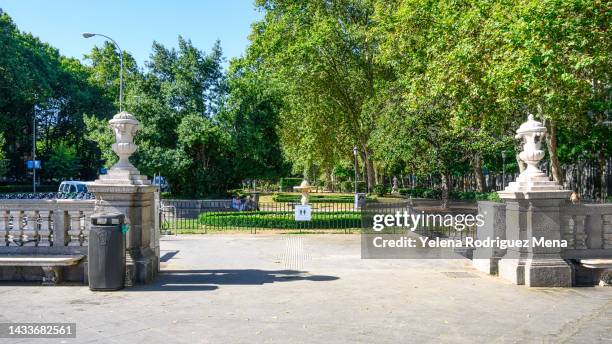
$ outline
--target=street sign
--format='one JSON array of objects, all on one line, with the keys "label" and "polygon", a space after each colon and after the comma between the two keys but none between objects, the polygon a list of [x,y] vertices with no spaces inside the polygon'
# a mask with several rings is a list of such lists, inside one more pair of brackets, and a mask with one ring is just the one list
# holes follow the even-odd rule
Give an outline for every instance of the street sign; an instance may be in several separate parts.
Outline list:
[{"label": "street sign", "polygon": [[41,161],[39,160],[27,160],[27,169],[41,169]]},{"label": "street sign", "polygon": [[295,208],[295,221],[311,221],[312,210],[310,205],[296,205]]}]

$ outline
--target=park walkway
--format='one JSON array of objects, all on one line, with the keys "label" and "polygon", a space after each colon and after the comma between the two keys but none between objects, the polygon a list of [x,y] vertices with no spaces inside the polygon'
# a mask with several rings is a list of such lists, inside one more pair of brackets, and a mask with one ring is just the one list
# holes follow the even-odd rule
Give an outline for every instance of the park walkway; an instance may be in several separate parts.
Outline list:
[{"label": "park walkway", "polygon": [[360,260],[359,235],[236,235],[168,236],[162,238],[162,274],[153,284],[109,293],[93,293],[85,286],[44,287],[0,284],[0,322],[77,322],[77,339],[64,339],[66,343],[78,342],[123,343],[297,343],[302,342],[335,343],[449,342],[458,343],[490,342],[511,343],[533,342],[570,343],[612,342],[612,288],[538,289],[512,285],[500,279],[476,272],[464,260]]}]

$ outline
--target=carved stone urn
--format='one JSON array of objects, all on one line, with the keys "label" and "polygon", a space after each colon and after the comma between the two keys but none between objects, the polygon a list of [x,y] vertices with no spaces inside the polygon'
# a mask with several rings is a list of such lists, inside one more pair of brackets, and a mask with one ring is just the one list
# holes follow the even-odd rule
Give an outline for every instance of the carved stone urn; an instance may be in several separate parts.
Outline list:
[{"label": "carved stone urn", "polygon": [[545,153],[542,149],[542,142],[546,134],[546,127],[540,122],[535,120],[533,115],[529,113],[528,120],[517,129],[515,138],[522,140],[523,145],[523,149],[519,154],[519,158],[526,163],[527,167],[519,176],[515,182],[509,183],[505,190],[498,192],[500,198],[548,198],[553,197],[564,198],[569,197],[570,191],[566,190],[562,190],[562,186],[555,182],[550,180],[548,176],[539,169],[538,164],[544,158]]},{"label": "carved stone urn", "polygon": [[108,122],[116,137],[116,143],[112,144],[112,149],[118,155],[119,161],[110,169],[117,170],[125,170],[134,171],[137,169],[129,162],[129,158],[137,149],[137,145],[133,143],[134,136],[140,128],[140,123],[134,116],[124,111],[117,114]]},{"label": "carved stone urn", "polygon": [[97,190],[97,185],[151,185],[146,176],[140,174],[137,168],[130,163],[129,158],[137,150],[137,146],[134,142],[134,137],[136,133],[140,128],[140,124],[136,117],[127,112],[123,111],[114,116],[109,122],[109,127],[113,132],[115,136],[116,142],[112,144],[112,150],[119,156],[119,161],[110,168],[107,174],[101,175],[91,186],[90,190]]},{"label": "carved stone urn", "polygon": [[546,129],[541,122],[535,121],[533,115],[529,114],[527,122],[523,123],[516,132],[515,139],[523,139],[523,150],[519,154],[519,158],[527,164],[527,168],[520,175],[529,175],[533,176],[540,175],[544,175],[542,171],[538,168],[538,164],[543,158],[545,154],[541,147],[542,140],[543,140],[546,133]]}]

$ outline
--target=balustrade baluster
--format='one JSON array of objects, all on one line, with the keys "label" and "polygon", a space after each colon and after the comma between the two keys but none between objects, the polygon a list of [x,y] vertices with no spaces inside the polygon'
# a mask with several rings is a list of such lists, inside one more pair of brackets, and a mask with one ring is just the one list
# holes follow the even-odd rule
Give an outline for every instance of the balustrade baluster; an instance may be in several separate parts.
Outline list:
[{"label": "balustrade baluster", "polygon": [[38,212],[40,217],[40,225],[38,231],[38,246],[45,247],[52,246],[52,238],[50,222],[50,218],[51,212],[48,210],[42,210]]},{"label": "balustrade baluster", "polygon": [[34,210],[25,210],[24,213],[24,218],[26,221],[24,224],[22,231],[22,235],[24,242],[24,246],[37,246],[38,237],[37,233],[38,229],[38,211]]},{"label": "balustrade baluster", "polygon": [[563,239],[567,241],[568,245],[568,248],[575,248],[576,243],[575,236],[575,227],[574,222],[575,222],[572,216],[567,215],[563,215],[562,218],[562,227]]},{"label": "balustrade baluster", "polygon": [[83,220],[84,220],[81,237],[81,246],[86,246],[88,245],[88,241],[90,226],[90,218],[93,213],[93,209],[92,211],[83,211],[82,216],[83,214]]},{"label": "balustrade baluster", "polygon": [[70,219],[70,226],[67,232],[68,246],[81,246],[81,236],[82,232],[81,225],[81,212],[77,210],[78,211],[67,211]]},{"label": "balustrade baluster", "polygon": [[607,214],[602,216],[602,225],[603,223],[602,229],[603,241],[602,239],[604,249],[611,249],[612,247],[612,214]]},{"label": "balustrade baluster", "polygon": [[19,245],[23,237],[22,229],[23,223],[23,212],[20,210],[11,210],[10,213],[12,220],[12,226],[9,232],[9,241],[13,241],[15,245]]},{"label": "balustrade baluster", "polygon": [[0,242],[0,246],[9,246],[9,240],[8,242],[10,229],[9,226],[9,212],[5,210],[0,210],[0,237],[2,241]]}]

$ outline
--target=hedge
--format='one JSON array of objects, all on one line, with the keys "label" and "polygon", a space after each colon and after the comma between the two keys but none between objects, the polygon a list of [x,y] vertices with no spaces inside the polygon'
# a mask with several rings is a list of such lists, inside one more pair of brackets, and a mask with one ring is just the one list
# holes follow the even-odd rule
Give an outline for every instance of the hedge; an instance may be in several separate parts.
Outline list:
[{"label": "hedge", "polygon": [[[309,203],[354,203],[354,195],[317,195],[309,194]],[[276,202],[282,202],[295,203],[300,201],[302,195],[296,194],[286,194],[281,193],[273,195],[272,199]],[[365,199],[371,202],[375,202],[377,199],[369,196]]]},{"label": "hedge", "polygon": [[[451,191],[448,197],[452,200],[463,200],[474,201],[483,200],[498,201],[500,200],[498,194],[495,192],[475,192],[471,191],[467,192],[457,191]],[[441,190],[437,189],[433,189],[419,188],[411,189],[403,188],[399,190],[400,194],[417,198],[441,199]]]},{"label": "hedge", "polygon": [[283,229],[325,229],[348,228],[357,228],[361,227],[361,216],[359,212],[343,211],[319,213],[312,213],[312,221],[294,221],[294,212],[280,211],[246,211],[242,212],[209,212],[200,214],[199,220],[202,225],[214,227],[245,227],[260,228]]}]

